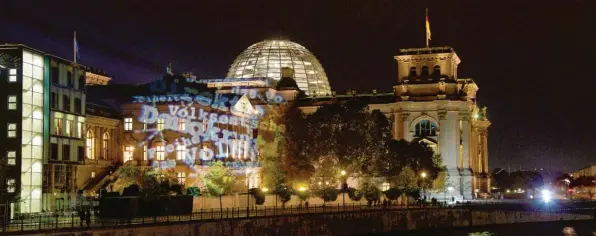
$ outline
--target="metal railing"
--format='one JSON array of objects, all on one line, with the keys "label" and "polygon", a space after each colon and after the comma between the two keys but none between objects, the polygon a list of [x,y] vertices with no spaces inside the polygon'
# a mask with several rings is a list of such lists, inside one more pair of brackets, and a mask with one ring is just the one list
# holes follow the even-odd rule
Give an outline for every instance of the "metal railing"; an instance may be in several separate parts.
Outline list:
[{"label": "metal railing", "polygon": [[452,210],[465,210],[469,211],[480,210],[500,211],[504,212],[514,210],[532,212],[541,212],[548,214],[563,212],[575,212],[582,211],[596,219],[596,208],[593,203],[578,207],[531,209],[524,208],[518,204],[490,202],[452,205],[442,204],[395,205],[383,204],[374,205],[364,204],[332,204],[304,206],[300,205],[291,205],[283,207],[269,206],[223,208],[201,209],[190,214],[157,216],[148,216],[109,218],[93,215],[88,218],[80,217],[77,212],[46,213],[32,214],[0,224],[1,232],[13,233],[24,232],[35,232],[53,230],[73,230],[114,227],[123,227],[135,225],[156,224],[165,224],[186,222],[207,221],[226,219],[285,216],[305,214],[329,214],[346,212],[389,211],[419,210],[434,211],[447,209]]}]

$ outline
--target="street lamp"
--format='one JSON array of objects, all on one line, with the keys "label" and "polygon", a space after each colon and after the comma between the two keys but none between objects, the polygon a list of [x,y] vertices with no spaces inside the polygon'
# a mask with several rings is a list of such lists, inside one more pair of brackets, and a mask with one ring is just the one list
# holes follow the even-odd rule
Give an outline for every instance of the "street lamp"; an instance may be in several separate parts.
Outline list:
[{"label": "street lamp", "polygon": [[425,201],[426,199],[426,195],[424,187],[425,181],[426,176],[427,178],[427,174],[426,172],[422,172],[421,174],[422,182],[421,186],[424,198]]},{"label": "street lamp", "polygon": [[342,188],[342,203],[345,207],[345,193],[347,189],[347,181],[345,177],[346,173],[346,171],[345,170],[341,170],[340,173],[342,177]]}]

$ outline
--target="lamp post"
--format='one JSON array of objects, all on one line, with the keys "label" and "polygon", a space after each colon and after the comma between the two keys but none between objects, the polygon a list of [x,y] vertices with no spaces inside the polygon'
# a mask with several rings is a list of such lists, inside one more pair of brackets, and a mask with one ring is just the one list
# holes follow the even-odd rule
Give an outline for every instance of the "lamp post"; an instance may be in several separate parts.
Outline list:
[{"label": "lamp post", "polygon": [[427,174],[426,172],[422,172],[421,174],[422,182],[421,186],[424,198],[422,199],[426,200],[426,195],[424,187],[425,181],[426,176],[427,178]]},{"label": "lamp post", "polygon": [[345,205],[345,193],[347,189],[347,181],[345,177],[346,173],[346,171],[342,169],[340,173],[342,177],[342,203],[344,207]]}]

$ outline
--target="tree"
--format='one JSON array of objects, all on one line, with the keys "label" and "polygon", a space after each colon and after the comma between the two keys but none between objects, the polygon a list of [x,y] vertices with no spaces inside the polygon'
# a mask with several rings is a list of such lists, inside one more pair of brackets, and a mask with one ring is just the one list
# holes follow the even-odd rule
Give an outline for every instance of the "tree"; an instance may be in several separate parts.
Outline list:
[{"label": "tree", "polygon": [[348,193],[348,196],[351,200],[356,201],[360,201],[363,195],[362,191],[359,190],[354,188],[349,188],[345,191]]},{"label": "tree", "polygon": [[572,188],[576,188],[578,193],[585,193],[588,195],[589,199],[593,199],[596,194],[596,177],[594,176],[581,176],[571,181],[570,186]]},{"label": "tree", "polygon": [[390,200],[397,200],[400,196],[404,194],[403,189],[395,188],[390,188],[384,192],[385,196]]},{"label": "tree", "polygon": [[218,196],[220,201],[220,210],[224,211],[223,210],[222,201],[222,196],[226,194],[230,194],[233,186],[235,182],[236,176],[229,168],[225,167],[221,161],[217,161],[211,163],[207,171],[201,177],[204,187],[205,193],[210,196]]}]

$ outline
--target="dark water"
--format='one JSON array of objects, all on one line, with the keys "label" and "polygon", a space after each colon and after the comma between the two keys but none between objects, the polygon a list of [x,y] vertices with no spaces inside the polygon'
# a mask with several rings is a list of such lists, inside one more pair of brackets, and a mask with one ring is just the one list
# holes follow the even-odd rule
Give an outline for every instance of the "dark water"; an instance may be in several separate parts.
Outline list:
[{"label": "dark water", "polygon": [[409,231],[402,231],[379,234],[373,234],[378,236],[397,235],[420,236],[432,236],[436,235],[459,236],[461,235],[466,236],[470,233],[475,232],[489,232],[495,235],[501,235],[505,236],[514,235],[529,235],[533,236],[544,235],[548,235],[559,236],[563,235],[563,228],[568,227],[573,227],[575,230],[578,236],[596,236],[596,220],[588,220],[586,221],[574,221],[552,222],[528,223],[501,225],[496,225],[481,227],[473,227],[429,230]]}]

